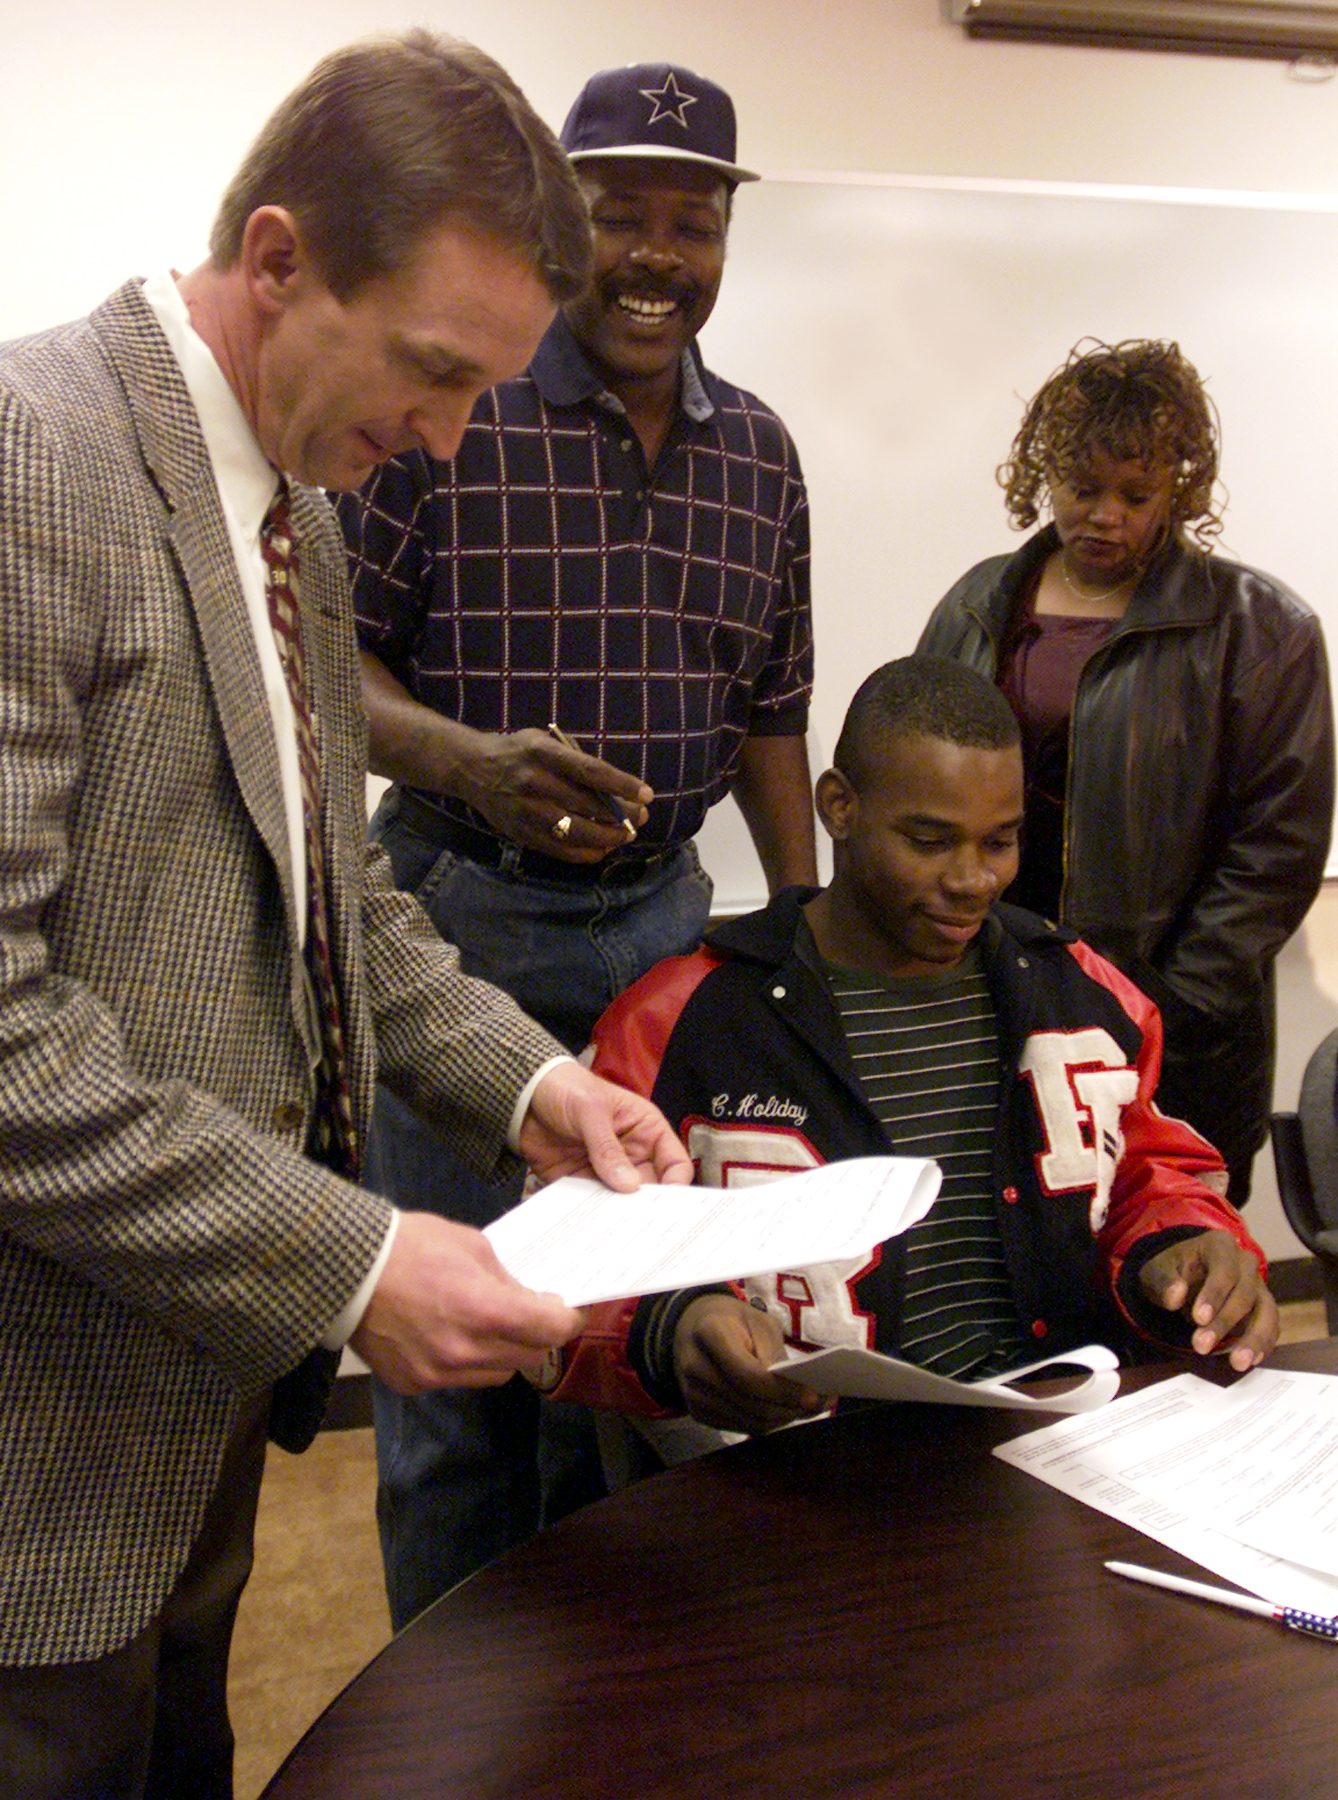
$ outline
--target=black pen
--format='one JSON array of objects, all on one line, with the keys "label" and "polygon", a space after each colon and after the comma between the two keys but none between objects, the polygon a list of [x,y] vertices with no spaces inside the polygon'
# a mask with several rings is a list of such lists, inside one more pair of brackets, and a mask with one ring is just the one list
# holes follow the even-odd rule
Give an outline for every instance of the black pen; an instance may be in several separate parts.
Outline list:
[{"label": "black pen", "polygon": [[[605,791],[591,788],[587,790],[624,829],[630,839],[636,837],[636,829],[629,818],[626,806],[615,796]],[[548,728],[550,736],[565,748],[580,754],[585,754],[577,743],[554,721],[550,721]]]}]

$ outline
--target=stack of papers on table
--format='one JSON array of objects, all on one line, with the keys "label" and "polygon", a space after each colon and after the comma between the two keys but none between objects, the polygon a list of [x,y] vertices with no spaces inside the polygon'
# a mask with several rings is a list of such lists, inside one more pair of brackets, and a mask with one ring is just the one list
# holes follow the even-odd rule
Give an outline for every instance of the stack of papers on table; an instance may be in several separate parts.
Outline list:
[{"label": "stack of papers on table", "polygon": [[1144,1533],[1275,1604],[1338,1617],[1338,1377],[1258,1367],[1226,1390],[1187,1373],[1115,1401],[1094,1418],[1065,1419],[995,1447],[994,1455]]},{"label": "stack of papers on table", "polygon": [[573,1306],[726,1281],[783,1270],[799,1270],[864,1254],[926,1216],[937,1195],[941,1177],[937,1164],[920,1158],[856,1158],[762,1183],[727,1190],[647,1184],[631,1194],[617,1193],[590,1179],[568,1177],[542,1189],[488,1227],[485,1234],[508,1272],[533,1289],[557,1294]]}]

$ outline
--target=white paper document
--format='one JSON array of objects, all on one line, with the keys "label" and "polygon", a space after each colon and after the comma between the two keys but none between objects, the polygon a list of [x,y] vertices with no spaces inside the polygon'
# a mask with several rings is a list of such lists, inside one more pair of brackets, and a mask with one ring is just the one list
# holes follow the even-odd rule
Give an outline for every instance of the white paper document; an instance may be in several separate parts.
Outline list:
[{"label": "white paper document", "polygon": [[1155,1539],[1276,1604],[1338,1617],[1338,1378],[1261,1368],[1225,1390],[1187,1373],[1114,1402],[1095,1419],[1065,1419],[995,1447],[994,1455]]},{"label": "white paper document", "polygon": [[573,1306],[780,1271],[796,1271],[864,1253],[925,1217],[937,1195],[941,1174],[936,1164],[920,1158],[855,1158],[756,1185],[732,1189],[647,1185],[630,1194],[615,1193],[591,1179],[568,1177],[540,1190],[487,1228],[486,1234],[507,1271],[535,1290],[556,1293]]},{"label": "white paper document", "polygon": [[[771,1365],[772,1370],[804,1383],[820,1394],[888,1401],[902,1400],[1044,1412],[1077,1413],[1108,1404],[1119,1390],[1118,1359],[1106,1345],[1089,1345],[993,1378],[972,1382],[958,1381],[869,1350],[837,1347],[810,1353],[795,1352]],[[1034,1377],[1059,1364],[1083,1366],[1092,1372],[1079,1385],[1062,1393],[1044,1397],[1024,1394],[1007,1385],[1025,1377]]]}]

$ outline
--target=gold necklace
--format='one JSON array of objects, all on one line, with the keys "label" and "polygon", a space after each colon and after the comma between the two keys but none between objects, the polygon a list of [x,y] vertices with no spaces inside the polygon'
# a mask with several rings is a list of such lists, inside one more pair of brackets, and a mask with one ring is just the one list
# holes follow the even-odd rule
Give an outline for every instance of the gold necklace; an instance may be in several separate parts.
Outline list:
[{"label": "gold necklace", "polygon": [[1130,585],[1136,579],[1136,574],[1127,576],[1106,590],[1095,591],[1085,590],[1071,576],[1068,568],[1066,547],[1060,551],[1058,559],[1062,579],[1072,595],[1082,603],[1095,604],[1106,600]]}]

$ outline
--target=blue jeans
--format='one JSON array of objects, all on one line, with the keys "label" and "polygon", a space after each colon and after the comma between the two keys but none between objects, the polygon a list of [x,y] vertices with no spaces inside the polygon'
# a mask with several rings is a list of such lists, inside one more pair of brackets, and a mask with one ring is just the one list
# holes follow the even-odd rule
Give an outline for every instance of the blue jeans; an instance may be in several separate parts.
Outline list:
[{"label": "blue jeans", "polygon": [[[606,1491],[591,1417],[585,1409],[545,1401],[518,1376],[503,1387],[404,1398],[373,1384],[379,1476],[377,1511],[392,1623],[398,1630],[423,1607],[504,1550]],[[696,949],[709,917],[711,885],[689,843],[635,885],[539,882],[508,868],[491,869],[444,849],[401,817],[391,789],[370,827],[390,855],[398,886],[416,893],[441,935],[459,946],[463,971],[494,981],[574,1051],[585,1048],[594,1024],[611,1000],[662,958]],[[440,1140],[388,1091],[379,1089],[368,1143],[365,1181],[406,1209],[429,1210],[481,1228],[515,1204],[521,1183],[489,1185],[443,1148]]]}]

